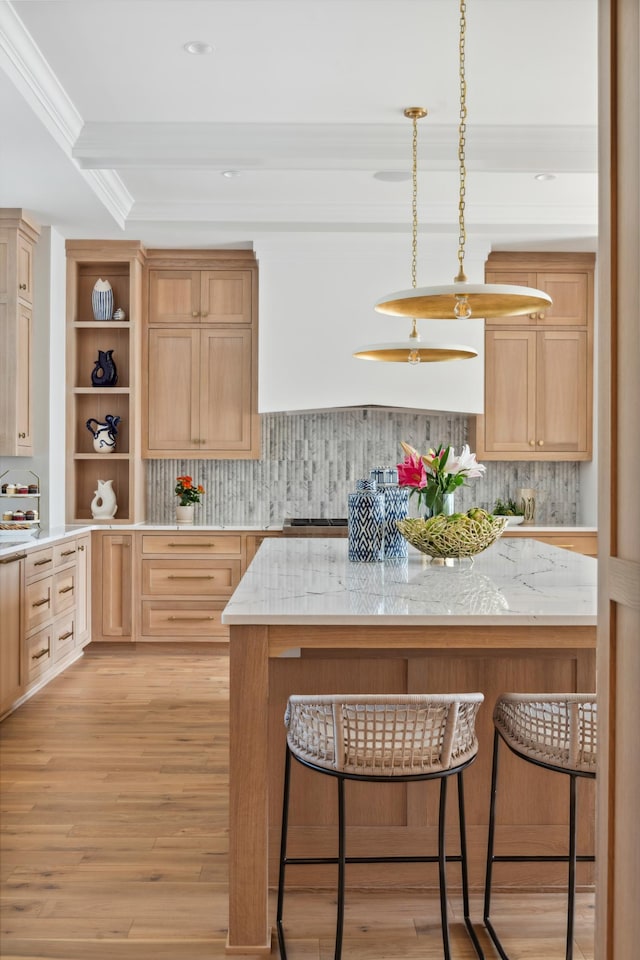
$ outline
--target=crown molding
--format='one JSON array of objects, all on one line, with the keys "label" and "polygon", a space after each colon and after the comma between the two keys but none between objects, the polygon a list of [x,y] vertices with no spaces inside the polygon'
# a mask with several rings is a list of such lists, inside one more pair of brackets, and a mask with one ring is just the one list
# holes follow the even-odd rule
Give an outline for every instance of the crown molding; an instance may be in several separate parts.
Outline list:
[{"label": "crown molding", "polygon": [[83,129],[83,119],[17,14],[9,0],[0,0],[0,65],[29,106],[82,176],[121,228],[125,228],[127,215],[134,201],[119,176],[112,169],[83,171],[73,156],[74,146]]}]

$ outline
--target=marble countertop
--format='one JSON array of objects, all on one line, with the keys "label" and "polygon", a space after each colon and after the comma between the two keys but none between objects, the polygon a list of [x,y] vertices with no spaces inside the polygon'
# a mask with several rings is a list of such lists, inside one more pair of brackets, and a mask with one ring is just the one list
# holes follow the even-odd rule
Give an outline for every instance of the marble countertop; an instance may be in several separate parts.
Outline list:
[{"label": "marble countertop", "polygon": [[433,565],[410,546],[409,559],[372,563],[348,562],[348,540],[337,538],[269,538],[262,545],[223,612],[223,624],[256,624],[473,625],[595,625],[597,608],[597,560],[530,539],[502,538],[471,561],[460,561],[451,567]]}]

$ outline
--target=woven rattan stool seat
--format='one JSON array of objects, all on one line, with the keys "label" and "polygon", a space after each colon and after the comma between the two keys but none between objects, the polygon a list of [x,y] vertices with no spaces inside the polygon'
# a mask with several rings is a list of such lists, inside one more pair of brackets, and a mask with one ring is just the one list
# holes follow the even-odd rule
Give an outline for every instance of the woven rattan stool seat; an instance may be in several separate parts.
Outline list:
[{"label": "woven rattan stool seat", "polygon": [[476,755],[478,746],[475,730],[475,718],[483,698],[482,694],[469,694],[461,695],[357,695],[291,696],[285,718],[288,745],[292,753],[304,762],[352,776],[375,777],[419,776],[458,767]]},{"label": "woven rattan stool seat", "polygon": [[[487,859],[483,916],[485,927],[502,960],[510,960],[490,917],[494,864],[520,862],[562,862],[568,864],[566,948],[565,960],[572,960],[575,911],[576,867],[578,863],[595,861],[594,854],[577,854],[577,781],[595,778],[597,754],[597,708],[596,695],[592,693],[562,693],[558,694],[504,693],[497,700],[493,711],[494,737]],[[503,855],[495,854],[496,826],[496,802],[498,790],[499,748],[502,742],[522,760],[566,776],[569,782],[568,853],[511,853]],[[517,792],[518,784],[512,773],[512,789]]]},{"label": "woven rattan stool seat", "polygon": [[[285,762],[276,926],[281,960],[287,960],[283,914],[286,870],[295,865],[335,865],[337,869],[336,924],[334,960],[341,960],[345,907],[345,870],[352,864],[438,864],[443,960],[451,960],[447,897],[447,865],[453,862],[460,865],[462,883],[463,919],[477,957],[484,960],[484,954],[470,918],[464,794],[464,771],[475,759],[478,749],[475,727],[476,716],[484,698],[482,693],[465,694],[433,695],[424,694],[296,695],[290,696],[285,715],[287,738]],[[347,782],[354,780],[400,784],[415,781],[439,781],[438,853],[422,854],[417,850],[409,855],[347,856]],[[287,845],[292,758],[316,773],[332,777],[337,785],[337,851],[327,850],[327,856],[291,857],[287,855]],[[447,783],[452,776],[456,780],[458,799],[459,853],[448,853],[446,835]]]},{"label": "woven rattan stool seat", "polygon": [[533,694],[509,693],[501,696],[496,703],[493,717],[495,726],[505,741],[515,752],[532,761],[569,771],[595,773],[597,754],[597,702],[594,694]]}]

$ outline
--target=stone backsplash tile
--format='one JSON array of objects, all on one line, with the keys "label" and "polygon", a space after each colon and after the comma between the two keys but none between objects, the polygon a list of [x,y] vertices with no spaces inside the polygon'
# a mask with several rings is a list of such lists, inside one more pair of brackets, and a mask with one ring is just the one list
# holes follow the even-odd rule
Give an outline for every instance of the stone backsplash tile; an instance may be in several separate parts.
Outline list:
[{"label": "stone backsplash tile", "polygon": [[[261,416],[263,457],[259,460],[147,460],[147,521],[154,523],[173,522],[176,499],[173,492],[177,475],[187,473],[204,486],[206,493],[197,509],[197,522],[233,525],[279,523],[285,517],[343,517],[347,515],[347,495],[355,489],[355,480],[368,476],[371,467],[396,464],[402,457],[400,439],[423,451],[442,443],[451,443],[458,451],[468,438],[467,417],[370,408],[313,412],[265,414]],[[486,475],[455,492],[457,509],[464,510],[475,504],[491,510],[496,499],[514,497],[517,487],[532,487],[538,491],[536,522],[573,525],[577,522],[579,495],[579,468],[576,462],[488,462]]]}]

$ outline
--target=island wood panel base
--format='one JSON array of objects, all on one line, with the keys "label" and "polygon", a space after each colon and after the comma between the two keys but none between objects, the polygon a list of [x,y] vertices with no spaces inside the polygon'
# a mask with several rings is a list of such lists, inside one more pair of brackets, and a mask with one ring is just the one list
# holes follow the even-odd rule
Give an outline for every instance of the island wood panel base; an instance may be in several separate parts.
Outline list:
[{"label": "island wood panel base", "polygon": [[[478,718],[479,756],[465,776],[471,885],[479,890],[484,880],[492,740],[492,711],[494,699],[503,691],[590,691],[595,689],[595,627],[445,627],[231,626],[230,656],[231,680],[230,829],[231,850],[229,952],[260,952],[269,940],[270,918],[267,907],[267,851],[270,846],[270,883],[276,884],[285,739],[283,719],[286,700],[291,693],[425,692],[482,691],[487,698]],[[437,789],[431,784],[349,784],[347,798],[348,846],[353,855],[366,848],[366,855],[415,853],[418,845],[429,855],[436,850]],[[567,837],[568,779],[515,759],[506,750],[502,751],[499,852],[565,853]],[[309,849],[327,851],[335,848],[335,783],[295,764],[290,817],[293,856]],[[438,879],[427,864],[418,869],[410,865],[351,866],[346,881],[353,886],[435,886]],[[496,867],[496,884],[505,888],[547,890],[564,884],[567,870],[562,865],[506,864]],[[593,784],[579,783],[579,852],[593,852]],[[335,869],[299,867],[290,869],[287,883],[293,886],[335,886]],[[591,866],[580,866],[579,885],[592,884]],[[277,656],[300,647],[302,656]],[[451,881],[456,885],[456,867],[451,866]],[[452,789],[450,823],[456,793]],[[453,827],[450,847],[457,847]]]}]

